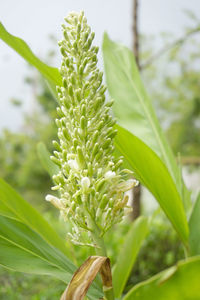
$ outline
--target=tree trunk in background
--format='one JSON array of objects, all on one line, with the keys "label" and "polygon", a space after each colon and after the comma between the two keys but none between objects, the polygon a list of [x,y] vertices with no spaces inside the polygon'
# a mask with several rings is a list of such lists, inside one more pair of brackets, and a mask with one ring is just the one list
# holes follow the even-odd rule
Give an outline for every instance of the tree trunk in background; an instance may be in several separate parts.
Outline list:
[{"label": "tree trunk in background", "polygon": [[139,69],[140,69],[139,52],[139,42],[138,25],[138,10],[139,0],[133,0],[133,50],[135,57],[136,62]]},{"label": "tree trunk in background", "polygon": [[[133,50],[135,57],[136,62],[139,69],[140,70],[139,51],[139,43],[138,24],[138,4],[139,0],[133,0]],[[132,205],[133,209],[132,216],[131,216],[133,221],[134,220],[138,217],[140,216],[141,204],[141,185],[139,184],[138,186],[133,189],[133,196]]]}]

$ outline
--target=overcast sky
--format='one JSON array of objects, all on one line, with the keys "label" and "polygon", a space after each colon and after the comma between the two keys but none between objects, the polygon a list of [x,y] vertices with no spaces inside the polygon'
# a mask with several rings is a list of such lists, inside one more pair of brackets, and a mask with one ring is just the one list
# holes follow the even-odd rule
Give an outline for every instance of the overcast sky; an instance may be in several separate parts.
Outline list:
[{"label": "overcast sky", "polygon": [[[100,46],[102,38],[103,32],[107,31],[111,38],[124,44],[131,47],[132,43],[132,0],[47,0],[0,0],[0,19],[9,32],[24,39],[29,45],[35,54],[44,60],[47,52],[53,46],[48,37],[51,33],[60,39],[61,35],[61,29],[60,25],[63,21],[63,18],[71,11],[84,10],[89,23],[96,34],[95,43]],[[31,109],[32,95],[30,88],[24,84],[24,77],[28,74],[28,69],[26,63],[12,50],[1,42],[0,47],[0,67],[1,89],[0,112],[0,129],[7,127],[13,130],[19,130],[22,123],[22,115],[20,111],[10,105],[10,98],[14,97],[23,100],[23,106],[25,110]],[[139,20],[140,32],[146,34],[157,35],[161,32],[171,31],[177,36],[181,35],[183,28],[190,22],[182,10],[188,9],[194,12],[200,19],[200,1],[196,0],[170,0],[166,1],[162,0],[140,0]]]}]

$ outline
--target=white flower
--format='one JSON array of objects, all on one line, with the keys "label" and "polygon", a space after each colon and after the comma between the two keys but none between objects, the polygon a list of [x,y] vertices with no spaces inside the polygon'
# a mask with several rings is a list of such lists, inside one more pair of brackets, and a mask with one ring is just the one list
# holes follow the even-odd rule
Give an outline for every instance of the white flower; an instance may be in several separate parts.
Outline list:
[{"label": "white flower", "polygon": [[81,185],[84,191],[86,191],[90,186],[90,179],[87,177],[83,177],[81,180]]},{"label": "white flower", "polygon": [[107,171],[104,176],[106,179],[110,179],[114,177],[116,174],[115,172],[111,171]]},{"label": "white flower", "polygon": [[48,194],[45,198],[45,200],[52,203],[55,207],[59,209],[63,209],[65,208],[63,204],[60,199],[52,195]]},{"label": "white flower", "polygon": [[47,196],[46,194],[45,200],[49,202],[51,202],[54,197],[55,199],[55,197],[49,194]]},{"label": "white flower", "polygon": [[77,160],[69,159],[68,161],[68,165],[69,165],[71,169],[76,170],[80,169],[79,168],[79,166],[77,162],[75,161]]},{"label": "white flower", "polygon": [[121,183],[117,186],[117,189],[123,192],[129,191],[129,190],[138,185],[139,182],[137,180],[133,179],[130,179],[126,181]]}]

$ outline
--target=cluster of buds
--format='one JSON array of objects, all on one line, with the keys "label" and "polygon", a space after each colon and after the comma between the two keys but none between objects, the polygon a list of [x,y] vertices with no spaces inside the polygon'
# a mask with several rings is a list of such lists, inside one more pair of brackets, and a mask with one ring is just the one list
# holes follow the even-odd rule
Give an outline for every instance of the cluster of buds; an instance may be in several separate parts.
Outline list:
[{"label": "cluster of buds", "polygon": [[73,242],[80,244],[88,244],[91,239],[91,234],[93,230],[91,223],[95,224],[101,236],[113,225],[121,221],[127,208],[128,197],[125,193],[137,184],[136,180],[130,178],[130,170],[121,170],[122,158],[115,158],[113,154],[114,150],[113,139],[117,133],[113,126],[116,122],[111,115],[110,112],[113,101],[105,102],[105,94],[106,88],[102,82],[103,75],[97,67],[97,59],[98,47],[92,45],[94,35],[87,23],[87,20],[83,12],[78,13],[70,13],[65,20],[70,25],[62,25],[64,38],[59,43],[61,53],[63,58],[60,70],[62,78],[62,86],[57,88],[59,105],[57,112],[59,117],[56,121],[58,129],[58,137],[60,142],[52,141],[56,150],[51,158],[60,168],[59,173],[53,176],[53,180],[56,185],[51,189],[59,191],[59,198],[55,197],[51,195],[47,195],[46,200],[51,202],[60,210],[62,215],[65,219],[70,220],[73,226],[71,236]]}]

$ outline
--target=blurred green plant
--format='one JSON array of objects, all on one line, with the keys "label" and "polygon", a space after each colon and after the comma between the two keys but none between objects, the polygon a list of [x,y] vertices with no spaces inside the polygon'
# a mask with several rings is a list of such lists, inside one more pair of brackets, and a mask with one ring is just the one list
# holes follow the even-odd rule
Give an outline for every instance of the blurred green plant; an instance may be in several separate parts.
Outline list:
[{"label": "blurred green plant", "polygon": [[177,237],[175,232],[170,225],[166,217],[161,213],[157,217],[152,220],[151,229],[149,234],[144,241],[132,271],[132,273],[129,278],[126,289],[128,290],[130,286],[134,285],[144,280],[149,279],[153,275],[157,274],[158,270],[161,271],[173,265],[178,261],[184,258],[184,252],[180,242]]},{"label": "blurred green plant", "polygon": [[[0,140],[1,153],[0,154],[0,165],[1,163],[0,176],[3,178],[19,191],[26,199],[35,205],[44,209],[48,209],[43,200],[46,193],[51,185],[50,179],[38,159],[36,148],[37,145],[42,139],[51,151],[52,148],[51,139],[55,138],[56,134],[56,127],[54,123],[56,102],[41,76],[37,76],[33,73],[31,77],[30,76],[25,78],[25,82],[30,85],[30,89],[32,89],[35,97],[35,104],[33,110],[25,114],[21,133],[14,133],[7,129],[4,129],[1,135]],[[34,89],[36,85],[38,89]]]},{"label": "blurred green plant", "polygon": [[[152,100],[156,109],[158,117],[166,133],[173,150],[176,156],[179,152],[181,156],[185,157],[199,156],[200,149],[199,130],[200,126],[199,122],[200,110],[200,97],[199,99],[200,90],[199,85],[200,71],[198,67],[200,60],[199,50],[200,44],[200,23],[193,13],[186,12],[190,19],[190,25],[183,30],[182,37],[176,40],[172,33],[165,33],[161,34],[163,49],[156,54],[153,53],[153,45],[155,42],[153,38],[143,36],[141,41],[143,45],[144,51],[142,55],[144,63],[142,69],[143,78],[150,92]],[[156,77],[156,81],[151,80]],[[193,162],[195,165],[195,158]],[[159,73],[159,79],[157,75]]]}]

